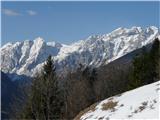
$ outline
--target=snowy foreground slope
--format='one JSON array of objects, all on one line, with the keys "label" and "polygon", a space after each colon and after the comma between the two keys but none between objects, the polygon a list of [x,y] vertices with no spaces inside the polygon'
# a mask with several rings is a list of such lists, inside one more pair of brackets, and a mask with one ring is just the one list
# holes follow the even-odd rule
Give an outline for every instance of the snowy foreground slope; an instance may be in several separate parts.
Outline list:
[{"label": "snowy foreground slope", "polygon": [[160,99],[160,81],[154,83],[135,89],[116,96],[108,98],[109,99],[104,100],[97,104],[95,104],[85,110],[78,115],[75,119],[76,120],[80,119],[81,120],[109,119],[160,119],[160,113],[159,109],[160,105],[159,103]]},{"label": "snowy foreground slope", "polygon": [[54,42],[47,43],[43,39],[39,37],[34,40],[26,40],[22,42],[8,43],[0,48],[1,59],[1,63],[0,67],[3,72],[15,73],[19,75],[25,74],[23,75],[31,76],[42,68],[42,66],[48,55],[52,55],[54,57],[56,65],[58,71],[71,70],[75,70],[78,66],[81,63],[87,66],[99,67],[100,65],[107,64],[112,61],[123,56],[128,53],[148,44],[152,43],[154,39],[160,35],[159,28],[153,27],[155,26],[151,26],[146,28],[137,27],[133,27],[129,29],[127,28],[119,28],[115,30],[110,33],[102,35],[94,35],[90,36],[86,39],[79,41],[70,45],[66,45]]}]

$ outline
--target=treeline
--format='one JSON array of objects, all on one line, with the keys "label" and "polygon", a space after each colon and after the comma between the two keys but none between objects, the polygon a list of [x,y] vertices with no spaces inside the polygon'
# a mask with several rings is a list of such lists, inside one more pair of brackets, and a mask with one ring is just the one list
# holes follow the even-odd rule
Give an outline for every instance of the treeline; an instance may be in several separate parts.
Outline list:
[{"label": "treeline", "polygon": [[130,62],[122,62],[121,64],[117,63],[112,63],[108,65],[100,67],[97,69],[89,67],[84,67],[81,63],[78,68],[74,73],[68,72],[67,77],[61,77],[64,75],[57,75],[56,70],[53,59],[49,56],[45,64],[41,73],[36,76],[33,80],[31,85],[27,92],[27,99],[22,107],[16,114],[15,118],[26,119],[53,120],[54,119],[72,119],[82,110],[94,103],[106,98],[126,91],[159,80],[159,69],[160,71],[159,62],[159,41],[157,37],[154,42],[151,48],[148,51],[148,48],[143,48],[141,52]]},{"label": "treeline", "polygon": [[156,38],[150,50],[148,51],[146,47],[143,47],[142,50],[141,54],[136,56],[133,60],[133,68],[131,72],[130,71],[130,75],[128,89],[133,89],[143,85],[149,84],[154,82],[160,80],[159,76],[160,72],[160,66],[159,68],[160,62],[160,50],[159,46],[160,44],[158,38]]},{"label": "treeline", "polygon": [[56,74],[56,69],[54,65],[54,61],[53,61],[51,56],[49,56],[45,64],[41,73],[36,76],[33,80],[31,85],[27,90],[25,93],[27,93],[27,97],[26,95],[27,100],[22,108],[15,112],[15,117],[18,119],[30,119],[47,120],[68,119],[73,119],[79,112],[95,102],[95,100],[96,102],[93,85],[94,87],[94,82],[97,78],[96,79],[97,74],[95,69],[90,69],[89,67],[85,67],[81,64],[80,63],[79,67],[76,72],[72,73],[68,73],[67,77],[63,78],[63,75],[59,75],[60,77]]}]

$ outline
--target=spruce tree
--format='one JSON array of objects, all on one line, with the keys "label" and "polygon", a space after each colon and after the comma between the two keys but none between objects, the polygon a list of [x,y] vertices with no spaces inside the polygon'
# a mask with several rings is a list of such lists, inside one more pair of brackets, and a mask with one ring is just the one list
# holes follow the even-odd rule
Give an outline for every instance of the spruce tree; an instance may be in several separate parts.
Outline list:
[{"label": "spruce tree", "polygon": [[62,114],[64,104],[62,92],[59,87],[58,84],[56,73],[56,69],[51,57],[50,55],[43,67],[42,73],[34,78],[31,88],[31,90],[27,103],[22,112],[21,117],[25,119],[34,119],[45,120],[62,119],[63,112]]},{"label": "spruce tree", "polygon": [[90,76],[89,81],[92,94],[91,95],[91,100],[93,104],[96,100],[95,89],[95,82],[97,79],[97,72],[95,68],[93,68],[90,74]]},{"label": "spruce tree", "polygon": [[160,42],[158,38],[156,38],[152,46],[150,53],[150,60],[151,64],[150,69],[150,74],[152,77],[151,81],[149,82],[153,82],[158,80],[159,79],[160,65],[160,50],[159,45],[160,47]]},{"label": "spruce tree", "polygon": [[140,74],[141,70],[141,66],[142,67],[140,62],[140,58],[141,57],[137,56],[133,59],[132,65],[133,63],[133,70],[131,70],[131,72],[129,74],[129,83],[128,87],[129,91],[131,89],[133,89],[141,85],[141,80],[140,76],[141,72]]},{"label": "spruce tree", "polygon": [[140,86],[152,83],[158,80],[159,78],[159,71],[160,69],[159,64],[160,66],[159,62],[160,56],[159,43],[160,45],[158,38],[156,38],[152,45],[152,46],[149,52],[148,52],[144,46],[142,49],[142,51],[140,55],[138,55],[134,58],[132,64],[133,62],[133,69],[130,74],[128,89],[133,89]]},{"label": "spruce tree", "polygon": [[82,76],[84,80],[85,79],[87,85],[90,92],[90,93],[89,97],[90,95],[89,100],[92,104],[95,102],[95,92],[94,88],[95,82],[97,78],[97,72],[95,68],[92,69],[87,66],[82,72]]}]

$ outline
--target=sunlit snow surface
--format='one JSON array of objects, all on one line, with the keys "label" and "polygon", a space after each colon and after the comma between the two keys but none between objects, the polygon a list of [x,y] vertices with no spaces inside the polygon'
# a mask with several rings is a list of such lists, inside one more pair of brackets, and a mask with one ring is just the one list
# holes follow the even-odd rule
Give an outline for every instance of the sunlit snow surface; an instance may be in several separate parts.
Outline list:
[{"label": "sunlit snow surface", "polygon": [[[160,113],[159,109],[160,105],[159,103],[160,97],[160,81],[141,87],[124,93],[107,99],[100,102],[94,109],[95,110],[90,110],[86,113],[83,114],[80,118],[81,120],[108,119],[149,119],[147,120],[156,119],[160,119]],[[112,109],[104,110],[103,107],[104,103],[106,103],[110,102],[111,101],[114,103],[118,103]]]}]

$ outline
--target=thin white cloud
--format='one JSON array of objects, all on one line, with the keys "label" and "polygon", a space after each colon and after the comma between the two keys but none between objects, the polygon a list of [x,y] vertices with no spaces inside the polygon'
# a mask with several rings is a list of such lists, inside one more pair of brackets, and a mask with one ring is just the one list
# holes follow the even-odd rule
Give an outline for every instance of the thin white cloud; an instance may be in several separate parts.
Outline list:
[{"label": "thin white cloud", "polygon": [[21,15],[21,14],[13,10],[9,9],[3,9],[2,11],[5,15],[10,16],[17,16]]},{"label": "thin white cloud", "polygon": [[[8,16],[18,16],[22,15],[22,14],[11,9],[2,9],[2,13]],[[27,14],[31,16],[33,16],[37,15],[37,12],[32,10],[27,10],[26,13]]]},{"label": "thin white cloud", "polygon": [[37,15],[37,12],[32,10],[27,10],[29,11],[25,11],[29,14],[27,15],[33,16]]}]

